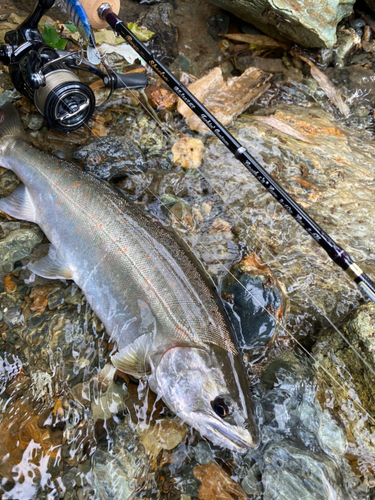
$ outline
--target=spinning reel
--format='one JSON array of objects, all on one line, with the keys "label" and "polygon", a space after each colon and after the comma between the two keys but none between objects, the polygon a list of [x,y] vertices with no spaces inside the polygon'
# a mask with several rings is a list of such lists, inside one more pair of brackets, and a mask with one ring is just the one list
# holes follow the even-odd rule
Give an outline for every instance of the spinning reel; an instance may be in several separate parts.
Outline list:
[{"label": "spinning reel", "polygon": [[148,86],[147,76],[139,73],[123,74],[110,71],[106,73],[82,57],[82,51],[72,52],[54,49],[47,45],[38,29],[38,23],[47,10],[53,6],[55,0],[39,0],[33,11],[15,30],[7,32],[5,38],[6,45],[0,46],[0,62],[9,67],[10,76],[15,87],[18,91],[32,100],[39,111],[45,118],[50,127],[63,132],[70,132],[78,129],[88,122],[95,110],[95,95],[89,86],[83,82],[73,70],[82,70],[90,72],[102,79],[105,86],[112,90],[120,88],[138,88]]}]

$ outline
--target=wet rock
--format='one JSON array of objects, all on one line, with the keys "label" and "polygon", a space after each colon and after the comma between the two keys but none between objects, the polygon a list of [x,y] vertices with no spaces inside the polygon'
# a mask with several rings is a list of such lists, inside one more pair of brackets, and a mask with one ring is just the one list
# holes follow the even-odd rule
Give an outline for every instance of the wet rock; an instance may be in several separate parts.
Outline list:
[{"label": "wet rock", "polygon": [[224,278],[221,289],[221,295],[224,300],[232,304],[233,310],[240,319],[240,331],[238,341],[241,349],[257,354],[265,353],[265,347],[276,338],[278,325],[283,319],[287,306],[287,300],[282,286],[277,281],[268,267],[260,262],[255,253],[247,256],[240,262],[231,268],[230,272]]},{"label": "wet rock", "polygon": [[364,19],[360,18],[357,18],[350,21],[349,22],[350,27],[354,29],[358,29],[362,28],[366,25],[366,21]]},{"label": "wet rock", "polygon": [[[255,451],[248,454],[257,460],[262,477],[265,498],[270,499],[275,497],[284,499],[319,498],[326,500],[329,496],[327,491],[337,492],[337,498],[366,498],[366,490],[351,470],[351,465],[346,456],[348,444],[344,428],[331,414],[328,408],[322,409],[312,366],[300,353],[285,352],[270,364],[261,376],[262,395],[261,400],[263,414],[262,441],[266,444],[261,460],[257,459]],[[252,479],[251,484],[256,486],[256,481]]]},{"label": "wet rock", "polygon": [[13,327],[24,322],[23,320],[23,316],[22,311],[20,306],[16,306],[14,307],[8,308],[7,310],[3,312],[3,320],[5,324],[12,328]]},{"label": "wet rock", "polygon": [[35,131],[40,130],[42,127],[44,122],[44,118],[42,115],[30,114],[31,115],[26,115],[27,117],[26,125],[30,130]]},{"label": "wet rock", "polygon": [[178,420],[174,419],[163,419],[158,421],[153,425],[148,425],[145,429],[138,425],[137,432],[138,434],[147,454],[151,459],[156,458],[161,450],[171,450],[180,444],[185,437],[187,432],[186,426]]},{"label": "wet rock", "polygon": [[244,70],[249,67],[253,67],[257,68],[266,72],[275,73],[281,73],[286,69],[281,59],[275,59],[267,58],[252,56],[245,56],[238,55],[236,62],[238,68]]},{"label": "wet rock", "polygon": [[143,25],[156,34],[145,44],[148,48],[162,64],[169,66],[178,56],[178,31],[172,20],[173,8],[169,3],[162,3],[157,5],[152,6],[139,17],[138,24]]},{"label": "wet rock", "polygon": [[343,17],[350,15],[354,1],[344,2],[340,0],[330,4],[325,0],[321,0],[312,4],[307,0],[294,3],[289,1],[271,2],[264,0],[257,2],[250,2],[246,0],[237,0],[233,1],[223,0],[210,0],[211,3],[231,12],[241,19],[253,24],[264,32],[277,39],[292,40],[305,47],[332,47],[336,41],[336,26]]},{"label": "wet rock", "polygon": [[0,270],[7,272],[12,271],[15,263],[21,260],[30,254],[36,246],[42,241],[44,236],[42,232],[38,227],[35,226],[28,229],[18,229],[8,234],[0,243]]},{"label": "wet rock", "polygon": [[175,110],[177,103],[177,96],[165,89],[157,88],[150,92],[148,96],[150,105],[155,109],[160,110]]},{"label": "wet rock", "polygon": [[219,498],[223,500],[246,500],[247,496],[240,486],[233,481],[224,471],[223,469],[213,462],[206,465],[199,465],[194,468],[194,475],[202,484],[199,490],[198,498],[202,500],[215,500]]},{"label": "wet rock", "polygon": [[9,170],[4,170],[4,171],[0,173],[0,197],[5,197],[11,194],[20,182],[16,175],[11,171]]},{"label": "wet rock", "polygon": [[226,34],[229,28],[230,20],[229,16],[224,14],[220,14],[215,16],[211,16],[207,21],[208,32],[216,42],[222,40],[221,35]]},{"label": "wet rock", "polygon": [[361,47],[361,36],[358,35],[354,29],[350,28],[348,29],[339,29],[337,32],[337,47],[334,48],[333,55],[333,61],[335,66],[341,68],[347,65],[350,59],[356,52],[360,51]]},{"label": "wet rock", "polygon": [[[320,398],[334,414],[338,415],[344,423],[346,432],[351,442],[349,447],[352,463],[364,476],[368,476],[371,484],[375,485],[372,477],[375,471],[375,445],[374,434],[375,400],[373,392],[373,380],[375,368],[375,344],[374,340],[375,324],[375,305],[370,302],[353,310],[340,320],[337,326],[341,334],[334,330],[326,329],[321,332],[313,351],[317,363],[324,368],[325,376],[322,370],[317,372],[317,376],[321,393]],[[335,380],[340,376],[340,385],[333,383],[331,377]]]},{"label": "wet rock", "polygon": [[149,468],[147,456],[142,445],[138,439],[129,417],[125,417],[125,419],[117,424],[114,431],[111,432],[110,446],[106,445],[96,451],[93,457],[92,480],[92,486],[95,491],[95,497],[99,500],[106,500],[109,498],[119,498],[128,499],[139,487],[141,489]]},{"label": "wet rock", "polygon": [[346,96],[347,101],[354,109],[359,106],[369,106],[373,107],[375,103],[375,72],[369,69],[366,69],[360,66],[350,66],[343,68],[328,68],[325,72],[330,79],[341,93]]},{"label": "wet rock", "polygon": [[95,140],[95,141],[85,145],[73,154],[73,160],[83,163],[85,170],[103,179],[108,179],[122,177],[129,173],[139,172],[145,169],[145,162],[142,153],[137,145],[130,141],[125,140],[123,137],[109,137]]},{"label": "wet rock", "polygon": [[326,500],[333,497],[338,500],[347,500],[347,495],[341,484],[342,480],[339,468],[330,458],[320,453],[312,453],[300,446],[284,441],[269,444],[264,451],[264,471],[262,477],[264,491],[263,496],[264,500],[270,500],[276,497],[281,500],[299,500],[303,498],[307,500]]},{"label": "wet rock", "polygon": [[199,167],[201,163],[204,148],[204,144],[200,139],[183,137],[174,143],[172,148],[173,158],[174,163],[179,164],[184,168],[189,169],[194,169]]},{"label": "wet rock", "polygon": [[118,384],[113,381],[105,391],[101,390],[98,394],[93,393],[93,396],[91,404],[91,409],[92,417],[95,424],[99,419],[106,420],[117,414],[126,410],[124,399],[127,394],[127,392],[125,384]]}]

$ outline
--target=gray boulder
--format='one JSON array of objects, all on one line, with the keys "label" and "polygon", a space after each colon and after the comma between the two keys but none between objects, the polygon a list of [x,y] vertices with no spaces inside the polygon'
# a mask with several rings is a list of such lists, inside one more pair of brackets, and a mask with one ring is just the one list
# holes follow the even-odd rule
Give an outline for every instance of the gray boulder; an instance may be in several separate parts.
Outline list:
[{"label": "gray boulder", "polygon": [[288,39],[306,47],[328,48],[333,46],[336,42],[336,26],[343,17],[350,15],[354,2],[353,0],[347,2],[342,0],[320,0],[313,2],[306,0],[259,0],[255,1],[249,0],[208,0],[213,4],[231,12],[241,19],[253,24],[261,30],[274,38],[283,40]]}]

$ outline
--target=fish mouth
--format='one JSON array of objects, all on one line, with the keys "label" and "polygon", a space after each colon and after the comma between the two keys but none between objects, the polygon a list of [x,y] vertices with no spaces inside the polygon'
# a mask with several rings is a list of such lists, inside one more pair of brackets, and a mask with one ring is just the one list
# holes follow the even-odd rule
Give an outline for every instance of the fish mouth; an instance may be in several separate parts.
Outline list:
[{"label": "fish mouth", "polygon": [[199,431],[214,443],[242,454],[247,452],[251,448],[255,448],[258,444],[257,439],[254,439],[248,430],[242,427],[235,427],[218,418],[215,414],[208,414],[201,412],[194,412],[194,416],[198,417],[198,421],[201,426],[196,427]]}]

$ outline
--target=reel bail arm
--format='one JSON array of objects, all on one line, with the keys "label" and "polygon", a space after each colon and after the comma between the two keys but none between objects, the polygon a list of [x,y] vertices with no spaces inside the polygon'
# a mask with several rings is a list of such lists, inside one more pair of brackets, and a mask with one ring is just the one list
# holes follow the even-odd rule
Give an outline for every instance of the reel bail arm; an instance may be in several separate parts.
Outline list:
[{"label": "reel bail arm", "polygon": [[330,237],[272,177],[225,128],[184,85],[179,82],[175,76],[156,59],[129,29],[112,9],[109,3],[98,4],[101,0],[93,0],[98,6],[97,11],[100,18],[106,21],[113,30],[125,39],[134,50],[142,57],[163,80],[208,127],[249,171],[326,252],[333,261],[346,272],[350,277],[373,302],[375,302],[375,284],[359,267],[348,254],[338,245]]}]

